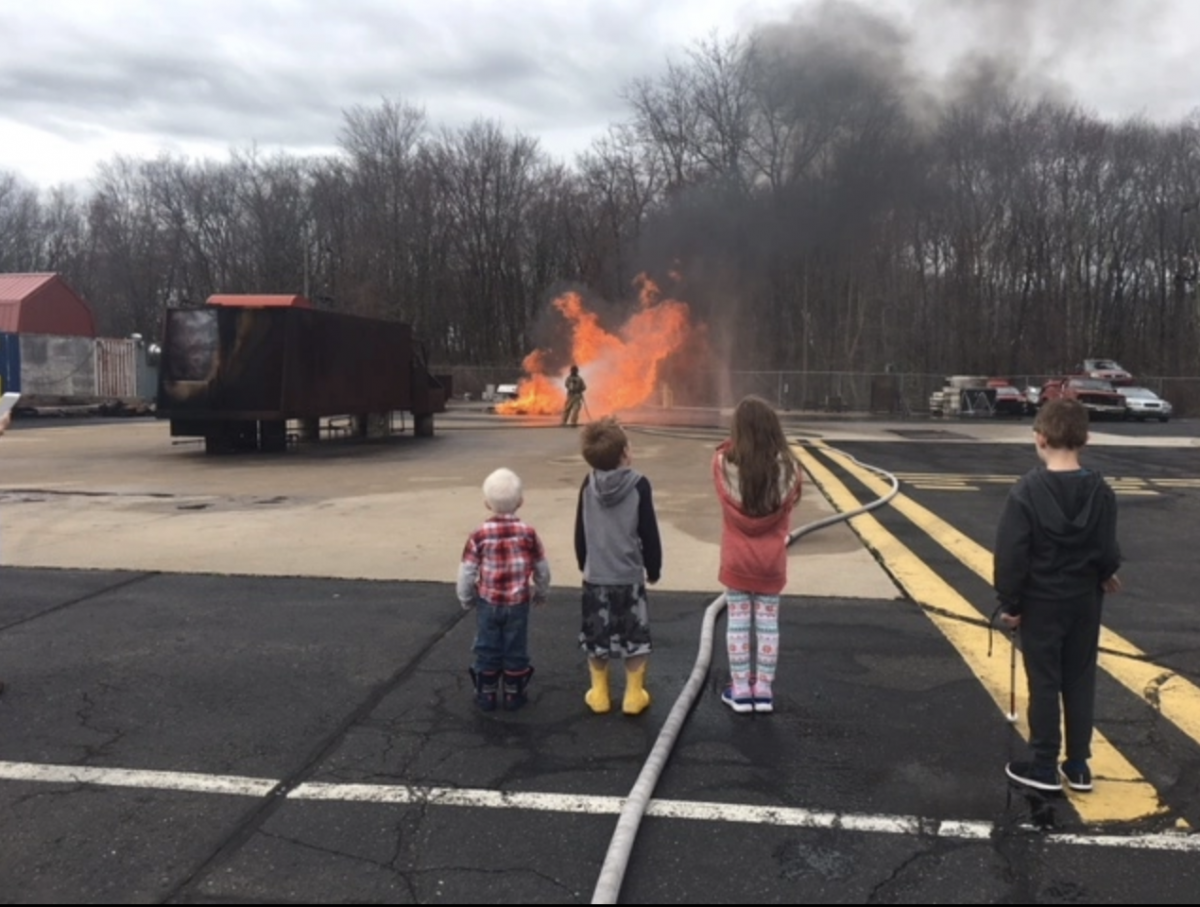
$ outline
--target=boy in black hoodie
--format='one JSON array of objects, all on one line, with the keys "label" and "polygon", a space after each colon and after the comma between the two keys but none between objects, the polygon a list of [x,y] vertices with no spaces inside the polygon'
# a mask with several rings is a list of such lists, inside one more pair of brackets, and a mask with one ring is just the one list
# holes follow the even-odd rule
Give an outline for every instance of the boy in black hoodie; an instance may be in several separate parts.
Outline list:
[{"label": "boy in black hoodie", "polygon": [[1022,652],[1029,688],[1029,720],[1032,761],[1008,763],[1006,773],[1013,782],[1042,791],[1062,791],[1057,762],[1061,746],[1059,699],[1061,695],[1066,735],[1066,758],[1060,773],[1072,790],[1089,792],[1093,786],[1088,762],[1093,725],[1096,671],[1103,594],[1121,590],[1117,574],[1121,558],[1116,536],[1117,508],[1115,495],[1099,474],[1081,466],[1079,456],[1088,439],[1088,413],[1080,403],[1068,399],[1044,403],[1033,424],[1036,448],[1043,465],[1027,473],[1010,492],[998,527],[994,558],[994,584],[1000,603],[1000,619],[1008,628],[1020,630]]}]

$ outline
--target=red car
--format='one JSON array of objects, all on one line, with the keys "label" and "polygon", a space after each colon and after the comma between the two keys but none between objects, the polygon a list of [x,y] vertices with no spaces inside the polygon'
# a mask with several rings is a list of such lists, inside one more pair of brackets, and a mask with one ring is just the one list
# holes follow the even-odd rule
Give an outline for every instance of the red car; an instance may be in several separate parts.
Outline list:
[{"label": "red car", "polygon": [[1044,384],[1039,395],[1039,406],[1050,400],[1062,398],[1078,400],[1093,417],[1103,416],[1124,419],[1126,414],[1125,398],[1116,390],[1110,381],[1094,378],[1073,376],[1051,381]]},{"label": "red car", "polygon": [[1079,375],[1109,381],[1115,386],[1126,385],[1132,385],[1134,380],[1133,375],[1114,360],[1101,358],[1091,358],[1083,361],[1075,370]]},{"label": "red car", "polygon": [[1030,414],[1033,409],[1024,392],[1010,383],[1007,379],[993,378],[987,381],[988,388],[993,389],[995,393],[994,411],[996,415],[1009,415],[1022,416]]}]

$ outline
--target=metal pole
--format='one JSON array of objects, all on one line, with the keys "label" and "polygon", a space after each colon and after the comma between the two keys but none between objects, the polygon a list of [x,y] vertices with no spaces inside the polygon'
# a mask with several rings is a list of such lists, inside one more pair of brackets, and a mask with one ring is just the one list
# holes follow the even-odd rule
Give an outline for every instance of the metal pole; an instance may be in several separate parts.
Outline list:
[{"label": "metal pole", "polygon": [[1015,723],[1018,719],[1015,697],[1016,669],[1016,661],[1017,645],[1016,643],[1017,631],[1014,627],[1010,632],[1010,708],[1006,718],[1011,723]]}]

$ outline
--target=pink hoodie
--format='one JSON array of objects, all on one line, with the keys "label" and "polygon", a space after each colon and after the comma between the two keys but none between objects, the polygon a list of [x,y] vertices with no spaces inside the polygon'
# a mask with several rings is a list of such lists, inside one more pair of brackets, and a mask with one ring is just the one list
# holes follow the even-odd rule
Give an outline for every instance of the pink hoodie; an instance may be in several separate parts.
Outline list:
[{"label": "pink hoodie", "polygon": [[754,593],[774,595],[782,591],[787,581],[787,538],[791,511],[801,494],[801,479],[798,467],[792,487],[784,489],[782,506],[772,514],[760,517],[749,516],[741,510],[736,467],[726,463],[725,456],[732,444],[727,441],[719,446],[713,458],[713,478],[723,515],[719,580],[727,588]]}]

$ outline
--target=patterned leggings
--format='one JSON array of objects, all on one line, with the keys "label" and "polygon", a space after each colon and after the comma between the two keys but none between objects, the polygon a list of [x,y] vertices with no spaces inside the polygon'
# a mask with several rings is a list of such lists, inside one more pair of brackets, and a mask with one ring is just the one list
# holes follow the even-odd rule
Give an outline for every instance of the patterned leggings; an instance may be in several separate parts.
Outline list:
[{"label": "patterned leggings", "polygon": [[[730,589],[726,591],[727,607],[727,631],[726,638],[732,685],[733,697],[770,698],[777,663],[779,638],[778,612],[780,600],[779,595],[765,595]],[[753,676],[751,665],[751,639],[752,625],[756,641],[756,662]]]}]

